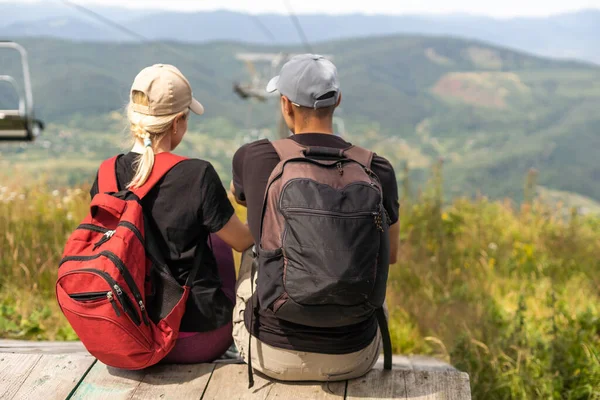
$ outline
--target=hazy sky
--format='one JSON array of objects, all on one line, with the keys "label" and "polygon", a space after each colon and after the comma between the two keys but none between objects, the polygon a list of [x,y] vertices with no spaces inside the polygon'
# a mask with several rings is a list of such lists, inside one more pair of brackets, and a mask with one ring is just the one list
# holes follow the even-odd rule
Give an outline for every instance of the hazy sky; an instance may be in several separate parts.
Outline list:
[{"label": "hazy sky", "polygon": [[[333,14],[358,12],[371,14],[434,13],[466,13],[486,15],[500,17],[523,16],[542,16],[572,11],[584,8],[591,8],[600,9],[600,0],[447,0],[324,0],[289,0],[297,13],[329,13]],[[244,12],[261,13],[269,12],[286,13],[285,0],[71,0],[80,4],[87,5],[95,4],[124,6],[136,8],[160,8],[185,11],[190,11],[226,9]],[[12,2],[31,3],[37,0],[0,0],[0,2]],[[59,0],[43,0],[44,3],[52,1],[59,2]]]}]

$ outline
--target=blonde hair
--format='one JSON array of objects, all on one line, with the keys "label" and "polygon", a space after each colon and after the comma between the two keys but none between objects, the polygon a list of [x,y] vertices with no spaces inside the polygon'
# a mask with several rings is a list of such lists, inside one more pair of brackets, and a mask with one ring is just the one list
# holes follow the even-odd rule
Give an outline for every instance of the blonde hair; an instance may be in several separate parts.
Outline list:
[{"label": "blonde hair", "polygon": [[167,134],[171,133],[171,128],[175,119],[180,116],[186,117],[188,113],[182,112],[174,114],[162,116],[152,116],[139,113],[133,110],[133,104],[148,106],[149,102],[148,98],[144,92],[134,91],[130,102],[127,108],[127,115],[130,125],[130,130],[134,140],[134,143],[139,140],[143,142],[147,139],[151,139],[151,146],[145,146],[143,152],[137,159],[134,164],[136,172],[132,180],[128,185],[128,189],[135,189],[141,187],[148,179],[153,169],[155,158],[155,153],[154,146]]}]

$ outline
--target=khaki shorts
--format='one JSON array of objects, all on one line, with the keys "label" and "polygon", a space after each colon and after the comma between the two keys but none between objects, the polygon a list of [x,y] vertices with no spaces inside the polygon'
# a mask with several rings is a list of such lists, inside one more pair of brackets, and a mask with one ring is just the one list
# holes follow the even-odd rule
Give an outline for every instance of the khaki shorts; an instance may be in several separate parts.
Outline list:
[{"label": "khaki shorts", "polygon": [[[381,349],[381,337],[379,329],[377,335],[370,345],[360,351],[347,354],[335,355],[296,351],[278,348],[266,344],[253,337],[251,345],[252,367],[269,377],[284,381],[334,381],[351,379],[361,377],[371,370],[378,359]],[[247,362],[248,347],[250,335],[244,323],[244,312],[252,290],[250,279],[252,262],[252,250],[248,250],[243,256],[236,288],[236,304],[233,314],[233,335],[235,343],[243,359]]]}]

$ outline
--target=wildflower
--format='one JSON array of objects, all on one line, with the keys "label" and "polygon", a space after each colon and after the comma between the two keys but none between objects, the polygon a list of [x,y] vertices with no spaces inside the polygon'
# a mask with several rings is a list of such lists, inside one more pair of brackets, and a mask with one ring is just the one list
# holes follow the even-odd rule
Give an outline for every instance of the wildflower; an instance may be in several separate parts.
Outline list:
[{"label": "wildflower", "polygon": [[54,190],[52,193],[53,196],[56,197],[59,195],[59,191],[58,190]]},{"label": "wildflower", "polygon": [[489,242],[488,248],[493,251],[497,250],[498,249],[498,245],[496,243],[492,242],[490,244]]}]

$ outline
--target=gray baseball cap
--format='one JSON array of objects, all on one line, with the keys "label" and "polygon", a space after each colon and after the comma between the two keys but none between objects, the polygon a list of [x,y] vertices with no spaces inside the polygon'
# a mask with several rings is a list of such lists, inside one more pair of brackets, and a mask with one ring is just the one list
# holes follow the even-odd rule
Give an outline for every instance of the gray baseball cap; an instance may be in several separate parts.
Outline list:
[{"label": "gray baseball cap", "polygon": [[[293,103],[300,106],[317,109],[332,106],[336,104],[339,98],[340,91],[336,68],[334,64],[321,55],[309,54],[303,54],[292,57],[282,68],[280,74],[272,79],[268,84],[266,89],[269,93],[277,91],[281,94],[285,96]],[[319,100],[319,98],[333,91],[335,96]]]}]

